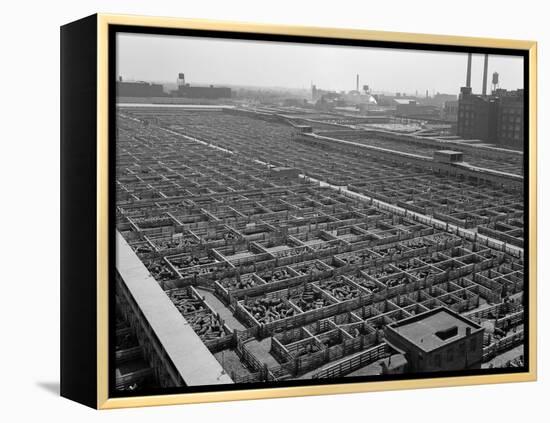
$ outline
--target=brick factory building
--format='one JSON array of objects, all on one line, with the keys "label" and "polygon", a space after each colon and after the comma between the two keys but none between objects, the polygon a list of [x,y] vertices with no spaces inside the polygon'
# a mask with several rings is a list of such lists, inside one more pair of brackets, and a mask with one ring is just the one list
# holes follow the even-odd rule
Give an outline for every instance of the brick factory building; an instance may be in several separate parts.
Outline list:
[{"label": "brick factory building", "polygon": [[498,90],[494,93],[499,99],[497,126],[497,136],[498,144],[507,145],[518,147],[522,147],[524,139],[524,95],[523,90],[510,91],[502,90]]},{"label": "brick factory building", "polygon": [[462,137],[482,140],[494,144],[522,148],[524,139],[524,103],[523,90],[512,91],[498,90],[488,96],[473,94],[471,88],[462,87],[458,108],[457,134]]},{"label": "brick factory building", "polygon": [[459,104],[458,100],[453,100],[451,101],[447,101],[444,103],[443,110],[443,116],[445,120],[455,122],[458,120],[458,110]]},{"label": "brick factory building", "polygon": [[465,138],[478,139],[491,143],[497,143],[497,105],[495,99],[484,96],[472,94],[472,89],[468,87],[462,87],[458,108],[457,135]]}]

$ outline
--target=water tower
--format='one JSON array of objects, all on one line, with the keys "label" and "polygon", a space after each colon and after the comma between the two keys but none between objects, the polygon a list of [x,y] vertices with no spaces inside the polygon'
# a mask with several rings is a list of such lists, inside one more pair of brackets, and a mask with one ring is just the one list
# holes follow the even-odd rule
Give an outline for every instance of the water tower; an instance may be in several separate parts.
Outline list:
[{"label": "water tower", "polygon": [[492,76],[492,82],[493,92],[497,90],[499,86],[499,76],[498,72],[494,72]]},{"label": "water tower", "polygon": [[184,73],[179,73],[178,75],[177,82],[177,86],[178,88],[184,86],[185,86],[185,77]]}]

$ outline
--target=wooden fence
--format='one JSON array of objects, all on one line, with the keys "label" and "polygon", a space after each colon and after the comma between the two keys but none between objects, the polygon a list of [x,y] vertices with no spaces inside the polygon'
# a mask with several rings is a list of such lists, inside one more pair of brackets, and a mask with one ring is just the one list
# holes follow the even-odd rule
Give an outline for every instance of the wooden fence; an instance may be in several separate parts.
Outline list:
[{"label": "wooden fence", "polygon": [[518,331],[500,339],[486,347],[483,348],[483,362],[488,361],[493,358],[499,353],[510,349],[522,343],[524,338],[524,333],[523,329]]},{"label": "wooden fence", "polygon": [[373,363],[390,355],[390,348],[386,343],[382,343],[350,358],[343,360],[316,373],[311,377],[314,379],[342,377],[358,369]]}]

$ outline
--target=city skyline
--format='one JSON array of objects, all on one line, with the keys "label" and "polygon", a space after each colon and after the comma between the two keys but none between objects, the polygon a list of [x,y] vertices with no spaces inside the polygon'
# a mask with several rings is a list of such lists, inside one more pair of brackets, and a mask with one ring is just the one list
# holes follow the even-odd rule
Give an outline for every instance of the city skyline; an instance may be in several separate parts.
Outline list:
[{"label": "city skyline", "polygon": [[[309,89],[312,83],[323,90],[347,91],[355,89],[356,74],[360,74],[360,86],[367,85],[375,92],[400,92],[424,96],[427,89],[430,95],[438,93],[458,94],[460,87],[465,85],[467,54],[461,53],[340,46],[204,38],[194,37],[146,35],[142,34],[118,34],[117,39],[117,74],[126,79],[166,83],[175,82],[178,72],[184,72],[189,83],[200,85],[208,84],[264,87],[268,88]],[[492,72],[499,72],[500,87],[511,90],[523,87],[523,58],[519,56],[489,55],[488,82],[490,87]],[[472,87],[474,92],[481,92],[483,68],[483,55],[474,53],[472,63]],[[182,55],[175,55],[174,51],[183,51]],[[441,76],[434,80],[434,75]]]}]

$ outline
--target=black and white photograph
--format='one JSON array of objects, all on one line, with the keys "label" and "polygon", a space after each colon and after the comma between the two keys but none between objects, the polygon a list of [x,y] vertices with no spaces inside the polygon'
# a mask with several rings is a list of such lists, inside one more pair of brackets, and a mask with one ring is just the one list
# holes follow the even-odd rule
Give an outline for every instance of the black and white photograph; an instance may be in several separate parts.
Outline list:
[{"label": "black and white photograph", "polygon": [[110,289],[110,396],[312,385],[508,373],[528,371],[527,235],[528,195],[526,56],[513,50],[409,45],[379,42],[325,41],[194,34],[160,34],[127,30],[116,31],[111,98],[112,203],[115,280]]}]

